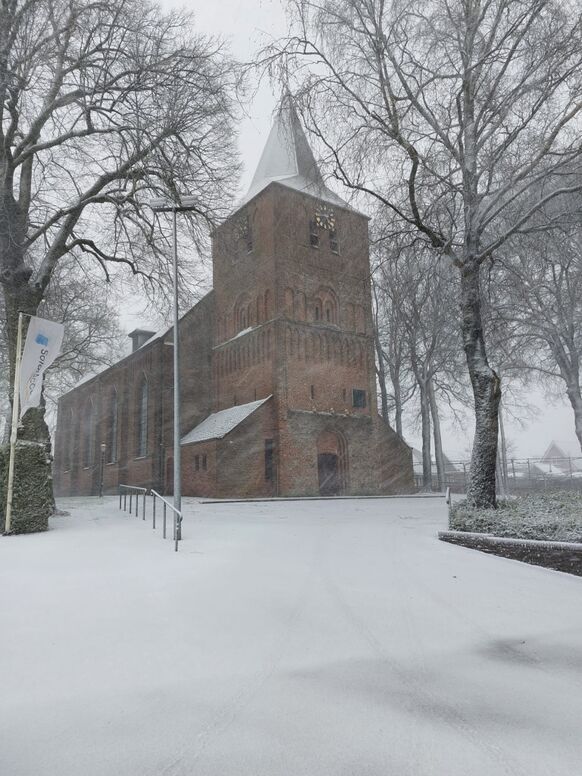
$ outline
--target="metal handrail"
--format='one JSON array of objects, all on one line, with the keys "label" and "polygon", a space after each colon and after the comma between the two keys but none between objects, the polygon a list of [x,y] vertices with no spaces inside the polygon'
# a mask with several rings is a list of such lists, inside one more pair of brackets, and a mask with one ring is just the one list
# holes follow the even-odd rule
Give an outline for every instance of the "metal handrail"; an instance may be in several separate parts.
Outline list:
[{"label": "metal handrail", "polygon": [[153,509],[152,528],[156,528],[156,499],[160,499],[163,504],[163,538],[166,538],[167,508],[171,509],[174,515],[173,522],[173,538],[175,545],[175,551],[178,551],[178,542],[181,538],[181,524],[183,519],[182,512],[178,510],[154,489],[150,489],[150,494],[153,499]]},{"label": "metal handrail", "polygon": [[[146,497],[148,492],[148,488],[121,484],[119,486],[119,508],[127,512],[127,498],[129,494],[129,513],[132,514],[132,500],[135,495],[135,516],[138,516],[139,502],[140,495],[143,495],[142,510],[142,519],[145,520],[145,513]],[[123,500],[123,508],[122,505],[122,498]]]}]

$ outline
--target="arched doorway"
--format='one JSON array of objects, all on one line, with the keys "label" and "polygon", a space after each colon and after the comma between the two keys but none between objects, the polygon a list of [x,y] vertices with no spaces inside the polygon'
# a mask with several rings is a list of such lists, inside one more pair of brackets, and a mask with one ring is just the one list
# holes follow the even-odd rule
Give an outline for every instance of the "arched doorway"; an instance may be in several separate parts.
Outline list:
[{"label": "arched doorway", "polygon": [[328,430],[321,433],[317,440],[317,456],[319,491],[321,496],[337,496],[345,493],[347,485],[347,444],[342,434]]}]

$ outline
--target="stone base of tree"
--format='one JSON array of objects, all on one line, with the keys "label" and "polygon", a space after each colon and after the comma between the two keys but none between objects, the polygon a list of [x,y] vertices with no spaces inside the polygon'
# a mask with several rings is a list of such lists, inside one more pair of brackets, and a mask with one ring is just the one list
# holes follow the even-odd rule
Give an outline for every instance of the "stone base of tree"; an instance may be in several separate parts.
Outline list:
[{"label": "stone base of tree", "polygon": [[[47,531],[49,518],[54,512],[54,501],[52,487],[51,460],[46,451],[46,445],[25,441],[19,441],[16,446],[15,467],[11,529],[10,533],[17,534]],[[0,451],[0,532],[4,533],[5,528],[6,492],[9,457],[9,447],[2,447]]]},{"label": "stone base of tree", "polygon": [[442,531],[437,535],[441,540],[484,552],[577,575],[582,577],[582,544],[569,542],[545,541],[504,537],[498,537],[487,534],[473,533],[461,531]]}]

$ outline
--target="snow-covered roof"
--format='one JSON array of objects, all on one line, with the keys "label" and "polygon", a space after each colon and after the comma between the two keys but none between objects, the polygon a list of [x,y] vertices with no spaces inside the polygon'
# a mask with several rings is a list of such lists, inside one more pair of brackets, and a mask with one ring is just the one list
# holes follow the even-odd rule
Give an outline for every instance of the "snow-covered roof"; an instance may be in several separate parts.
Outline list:
[{"label": "snow-covered roof", "polygon": [[351,209],[349,205],[326,186],[304,133],[298,115],[289,96],[278,111],[249,189],[239,205],[245,204],[271,183],[276,181],[290,188],[309,194],[329,203]]},{"label": "snow-covered roof", "polygon": [[205,419],[181,439],[181,445],[217,439],[221,439],[231,432],[241,423],[267,401],[271,398],[271,394],[266,398],[242,405],[238,405],[212,414]]}]

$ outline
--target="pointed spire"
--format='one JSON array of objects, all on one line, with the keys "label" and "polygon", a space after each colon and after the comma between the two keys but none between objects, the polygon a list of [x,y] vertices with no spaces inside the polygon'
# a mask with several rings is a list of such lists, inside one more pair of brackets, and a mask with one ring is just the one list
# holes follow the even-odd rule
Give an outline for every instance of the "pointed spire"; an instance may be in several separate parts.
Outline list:
[{"label": "pointed spire", "polygon": [[344,207],[350,207],[342,199],[326,187],[322,176],[301,125],[291,94],[287,91],[282,99],[250,187],[243,200],[243,204],[252,198],[272,182],[276,181],[295,190],[302,191],[325,201]]}]

